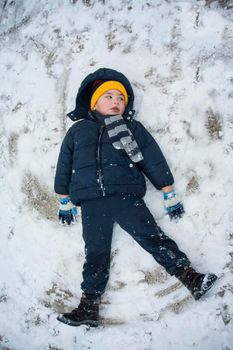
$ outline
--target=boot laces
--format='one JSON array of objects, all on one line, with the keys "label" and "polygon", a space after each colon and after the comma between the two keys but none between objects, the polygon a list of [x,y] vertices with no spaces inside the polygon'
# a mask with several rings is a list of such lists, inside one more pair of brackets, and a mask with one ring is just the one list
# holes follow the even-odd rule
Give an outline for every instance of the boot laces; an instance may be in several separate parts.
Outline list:
[{"label": "boot laces", "polygon": [[73,309],[72,312],[74,314],[80,313],[80,311],[93,312],[98,311],[99,305],[99,301],[97,300],[92,300],[85,297],[87,296],[82,296],[80,300],[80,303],[77,308]]},{"label": "boot laces", "polygon": [[190,267],[186,269],[185,269],[181,275],[180,274],[179,278],[183,284],[184,283],[187,287],[187,288],[192,289],[200,287],[200,285],[201,285],[205,275],[197,272],[192,268]]}]

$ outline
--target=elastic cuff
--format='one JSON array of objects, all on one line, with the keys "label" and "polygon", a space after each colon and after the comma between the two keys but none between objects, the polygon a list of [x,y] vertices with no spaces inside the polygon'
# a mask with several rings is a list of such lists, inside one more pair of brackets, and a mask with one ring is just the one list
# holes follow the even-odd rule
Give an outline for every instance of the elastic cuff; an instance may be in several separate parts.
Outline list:
[{"label": "elastic cuff", "polygon": [[177,191],[173,190],[169,192],[163,192],[163,198],[166,200],[170,199],[174,197],[176,197],[176,192]]},{"label": "elastic cuff", "polygon": [[70,202],[70,198],[68,197],[63,197],[59,198],[60,205],[61,204],[65,205]]}]

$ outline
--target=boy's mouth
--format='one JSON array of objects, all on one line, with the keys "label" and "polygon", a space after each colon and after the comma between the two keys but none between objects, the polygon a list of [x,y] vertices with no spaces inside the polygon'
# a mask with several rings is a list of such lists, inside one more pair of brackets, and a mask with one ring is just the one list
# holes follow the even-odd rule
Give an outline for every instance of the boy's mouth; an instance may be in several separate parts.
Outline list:
[{"label": "boy's mouth", "polygon": [[112,111],[116,113],[119,113],[119,108],[118,107],[115,107],[111,108],[111,112]]}]

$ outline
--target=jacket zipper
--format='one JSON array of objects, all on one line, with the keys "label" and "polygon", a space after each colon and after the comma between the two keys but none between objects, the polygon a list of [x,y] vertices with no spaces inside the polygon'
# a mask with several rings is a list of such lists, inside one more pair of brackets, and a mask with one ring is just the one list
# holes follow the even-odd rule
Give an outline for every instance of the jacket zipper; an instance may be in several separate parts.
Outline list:
[{"label": "jacket zipper", "polygon": [[100,128],[98,140],[97,157],[97,180],[100,187],[100,190],[102,194],[102,196],[104,196],[106,195],[103,183],[103,177],[101,165],[101,141],[104,129],[104,128],[101,124]]}]

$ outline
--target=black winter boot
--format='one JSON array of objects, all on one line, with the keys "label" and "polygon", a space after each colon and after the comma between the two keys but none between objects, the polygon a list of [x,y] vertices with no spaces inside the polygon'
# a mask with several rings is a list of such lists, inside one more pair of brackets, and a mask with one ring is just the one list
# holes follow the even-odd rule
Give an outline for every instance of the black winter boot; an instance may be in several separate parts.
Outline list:
[{"label": "black winter boot", "polygon": [[190,291],[195,300],[197,300],[201,298],[213,285],[216,280],[217,280],[217,276],[214,274],[203,274],[196,272],[193,268],[189,267],[188,267],[175,274],[176,276]]},{"label": "black winter boot", "polygon": [[57,320],[71,326],[75,326],[86,325],[93,327],[97,327],[99,324],[99,307],[100,299],[91,299],[87,298],[87,296],[83,294],[81,298],[79,306],[73,310],[69,313],[65,313],[58,316]]}]

